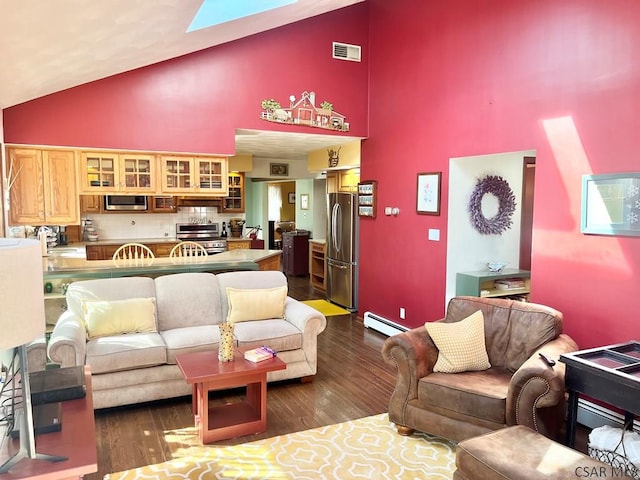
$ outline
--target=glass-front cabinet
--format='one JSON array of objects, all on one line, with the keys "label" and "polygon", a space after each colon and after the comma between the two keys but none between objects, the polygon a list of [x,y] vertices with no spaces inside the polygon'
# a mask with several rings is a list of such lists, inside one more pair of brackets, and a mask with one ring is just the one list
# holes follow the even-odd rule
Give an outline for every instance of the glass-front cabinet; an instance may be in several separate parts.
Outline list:
[{"label": "glass-front cabinet", "polygon": [[155,158],[151,156],[126,154],[119,156],[121,164],[123,187],[128,190],[145,191],[155,191],[155,183],[154,168]]},{"label": "glass-front cabinet", "polygon": [[186,193],[193,191],[193,159],[189,157],[175,157],[163,156],[161,159],[161,191],[169,193]]},{"label": "glass-front cabinet", "polygon": [[244,173],[240,172],[230,172],[228,176],[228,196],[223,199],[223,211],[237,213],[245,213],[244,198]]},{"label": "glass-front cabinet", "polygon": [[93,192],[103,193],[108,192],[133,193],[152,193],[156,191],[155,178],[155,159],[154,155],[136,154],[122,154],[107,152],[83,152],[81,156],[81,190],[86,193]]},{"label": "glass-front cabinet", "polygon": [[227,176],[228,167],[226,158],[216,157],[197,157],[161,156],[161,191],[166,194],[187,193],[226,195],[228,191]]}]

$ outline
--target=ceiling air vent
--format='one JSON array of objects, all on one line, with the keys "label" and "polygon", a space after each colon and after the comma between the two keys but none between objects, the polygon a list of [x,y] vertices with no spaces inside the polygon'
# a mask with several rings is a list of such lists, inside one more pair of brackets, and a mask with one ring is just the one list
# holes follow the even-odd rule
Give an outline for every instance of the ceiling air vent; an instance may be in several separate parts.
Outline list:
[{"label": "ceiling air vent", "polygon": [[333,58],[344,60],[360,62],[361,60],[361,46],[348,44],[345,43],[333,42]]}]

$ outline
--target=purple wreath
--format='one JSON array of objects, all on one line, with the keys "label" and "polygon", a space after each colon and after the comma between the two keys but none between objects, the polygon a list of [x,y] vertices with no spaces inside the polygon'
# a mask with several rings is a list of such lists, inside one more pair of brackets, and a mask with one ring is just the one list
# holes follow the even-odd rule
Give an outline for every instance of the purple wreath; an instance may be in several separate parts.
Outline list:
[{"label": "purple wreath", "polygon": [[[468,209],[470,216],[471,223],[478,232],[484,235],[499,235],[511,227],[512,223],[511,217],[514,212],[516,207],[515,196],[507,181],[500,176],[488,175],[483,178],[478,180],[469,200]],[[487,219],[482,212],[482,198],[487,194],[493,194],[498,198],[499,204],[498,212],[494,217]]]}]

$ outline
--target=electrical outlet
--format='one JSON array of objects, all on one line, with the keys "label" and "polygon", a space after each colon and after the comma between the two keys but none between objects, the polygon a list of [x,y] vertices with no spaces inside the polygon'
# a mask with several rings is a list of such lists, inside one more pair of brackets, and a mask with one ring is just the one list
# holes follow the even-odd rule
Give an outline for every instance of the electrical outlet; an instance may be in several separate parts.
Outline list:
[{"label": "electrical outlet", "polygon": [[400,306],[400,311],[399,313],[400,319],[405,319],[405,308],[401,307]]}]

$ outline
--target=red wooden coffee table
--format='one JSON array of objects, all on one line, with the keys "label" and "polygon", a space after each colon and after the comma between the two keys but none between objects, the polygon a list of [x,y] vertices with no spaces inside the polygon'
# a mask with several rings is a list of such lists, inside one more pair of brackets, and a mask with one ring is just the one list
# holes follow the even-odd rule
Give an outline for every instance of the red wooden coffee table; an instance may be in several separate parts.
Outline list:
[{"label": "red wooden coffee table", "polygon": [[[277,357],[254,364],[244,359],[244,350],[237,350],[233,362],[219,362],[217,350],[209,351],[185,354],[176,356],[176,362],[187,382],[193,385],[192,409],[201,442],[205,444],[234,437],[258,433],[266,431],[266,416],[267,412],[266,397],[266,378],[268,371],[285,370],[286,364]],[[240,402],[209,407],[208,391],[232,388],[246,386],[246,399]]]}]

